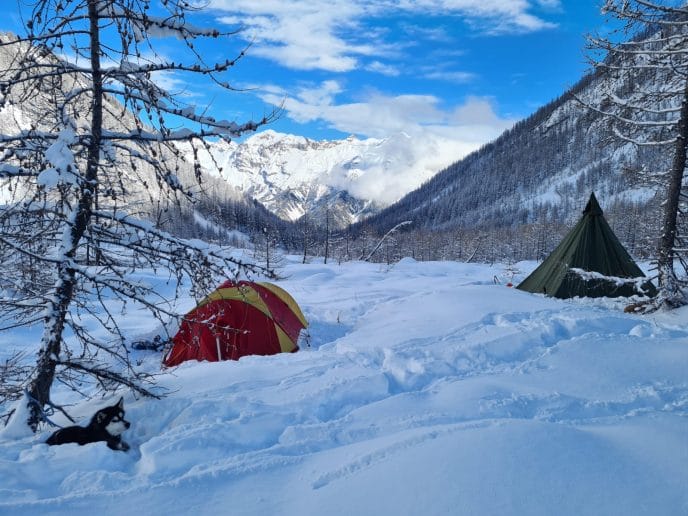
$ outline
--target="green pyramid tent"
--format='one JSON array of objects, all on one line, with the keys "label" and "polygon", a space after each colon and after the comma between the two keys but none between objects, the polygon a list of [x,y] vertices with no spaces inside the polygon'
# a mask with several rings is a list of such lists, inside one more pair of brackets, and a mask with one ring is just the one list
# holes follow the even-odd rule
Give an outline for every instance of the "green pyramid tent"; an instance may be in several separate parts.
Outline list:
[{"label": "green pyramid tent", "polygon": [[556,248],[517,288],[526,291],[545,294],[559,298],[582,297],[626,297],[637,295],[656,296],[656,289],[639,268],[615,235],[603,216],[603,212],[593,193],[586,206],[581,219]]}]

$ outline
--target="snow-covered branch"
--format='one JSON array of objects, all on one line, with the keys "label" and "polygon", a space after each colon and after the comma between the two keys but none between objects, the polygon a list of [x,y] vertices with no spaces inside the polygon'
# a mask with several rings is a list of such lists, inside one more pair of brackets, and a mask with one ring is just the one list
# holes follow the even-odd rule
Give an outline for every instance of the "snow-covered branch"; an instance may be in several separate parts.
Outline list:
[{"label": "snow-covered branch", "polygon": [[[232,138],[254,130],[277,115],[273,112],[258,120],[227,120],[215,117],[204,107],[184,106],[155,83],[155,73],[167,71],[181,72],[211,81],[228,91],[233,89],[224,77],[245,53],[208,65],[193,44],[200,38],[225,38],[234,34],[194,25],[190,19],[196,8],[186,0],[165,0],[159,7],[168,11],[152,16],[147,0],[80,0],[61,2],[41,0],[20,7],[27,33],[19,37],[0,37],[0,51],[9,65],[0,71],[0,107],[11,113],[20,109],[25,117],[18,117],[0,134],[0,175],[11,197],[0,210],[0,253],[5,271],[0,283],[1,327],[42,321],[43,330],[35,369],[26,383],[30,396],[37,401],[29,409],[29,427],[37,431],[43,407],[51,404],[50,390],[54,379],[80,391],[80,376],[89,375],[106,391],[123,385],[147,396],[156,394],[143,385],[148,380],[131,367],[113,305],[145,307],[161,326],[178,316],[173,301],[158,293],[153,285],[134,279],[142,268],[165,273],[178,287],[185,279],[211,281],[220,275],[259,274],[270,276],[272,271],[233,258],[227,249],[175,235],[134,214],[137,210],[151,221],[165,217],[168,209],[177,214],[190,207],[191,191],[202,191],[197,163],[186,162],[171,142],[215,137]],[[188,53],[178,62],[159,58],[153,40],[174,36]],[[114,337],[110,341],[99,338],[100,333]],[[169,118],[180,127],[171,128]]]}]

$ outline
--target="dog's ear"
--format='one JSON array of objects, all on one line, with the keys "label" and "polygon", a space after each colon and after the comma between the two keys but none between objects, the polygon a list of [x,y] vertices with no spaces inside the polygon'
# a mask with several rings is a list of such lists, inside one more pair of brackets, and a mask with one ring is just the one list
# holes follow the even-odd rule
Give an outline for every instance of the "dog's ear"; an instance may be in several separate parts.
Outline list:
[{"label": "dog's ear", "polygon": [[121,409],[123,408],[123,398],[122,396],[117,404],[117,407]]}]

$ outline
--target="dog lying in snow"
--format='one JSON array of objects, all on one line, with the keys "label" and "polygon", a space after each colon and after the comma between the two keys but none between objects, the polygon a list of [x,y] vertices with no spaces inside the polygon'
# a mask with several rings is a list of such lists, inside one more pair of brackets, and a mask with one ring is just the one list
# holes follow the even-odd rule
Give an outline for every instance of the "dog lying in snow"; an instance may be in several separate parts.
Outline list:
[{"label": "dog lying in snow", "polygon": [[130,423],[124,419],[125,414],[122,397],[117,404],[102,409],[96,412],[87,427],[77,426],[65,427],[53,433],[45,443],[52,445],[59,445],[69,443],[77,443],[81,445],[101,441],[105,441],[110,449],[125,451],[129,450],[129,445],[121,439],[121,434],[130,427]]}]

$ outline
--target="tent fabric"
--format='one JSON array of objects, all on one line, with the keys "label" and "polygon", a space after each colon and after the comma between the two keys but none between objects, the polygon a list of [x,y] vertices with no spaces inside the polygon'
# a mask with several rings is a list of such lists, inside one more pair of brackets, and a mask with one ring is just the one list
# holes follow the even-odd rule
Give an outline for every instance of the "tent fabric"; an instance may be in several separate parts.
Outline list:
[{"label": "tent fabric", "polygon": [[656,289],[639,268],[620,242],[605,219],[601,208],[593,192],[583,212],[583,216],[557,247],[517,288],[528,292],[541,293],[558,298],[585,297],[627,297],[635,295],[656,296]]},{"label": "tent fabric", "polygon": [[245,355],[265,355],[297,351],[300,331],[309,326],[297,303],[286,291],[271,283],[242,281],[236,282],[230,280],[225,282],[200,302],[194,309],[184,316],[177,333],[172,339],[172,347],[163,360],[163,365],[170,367],[188,360],[209,361],[236,360]]}]

